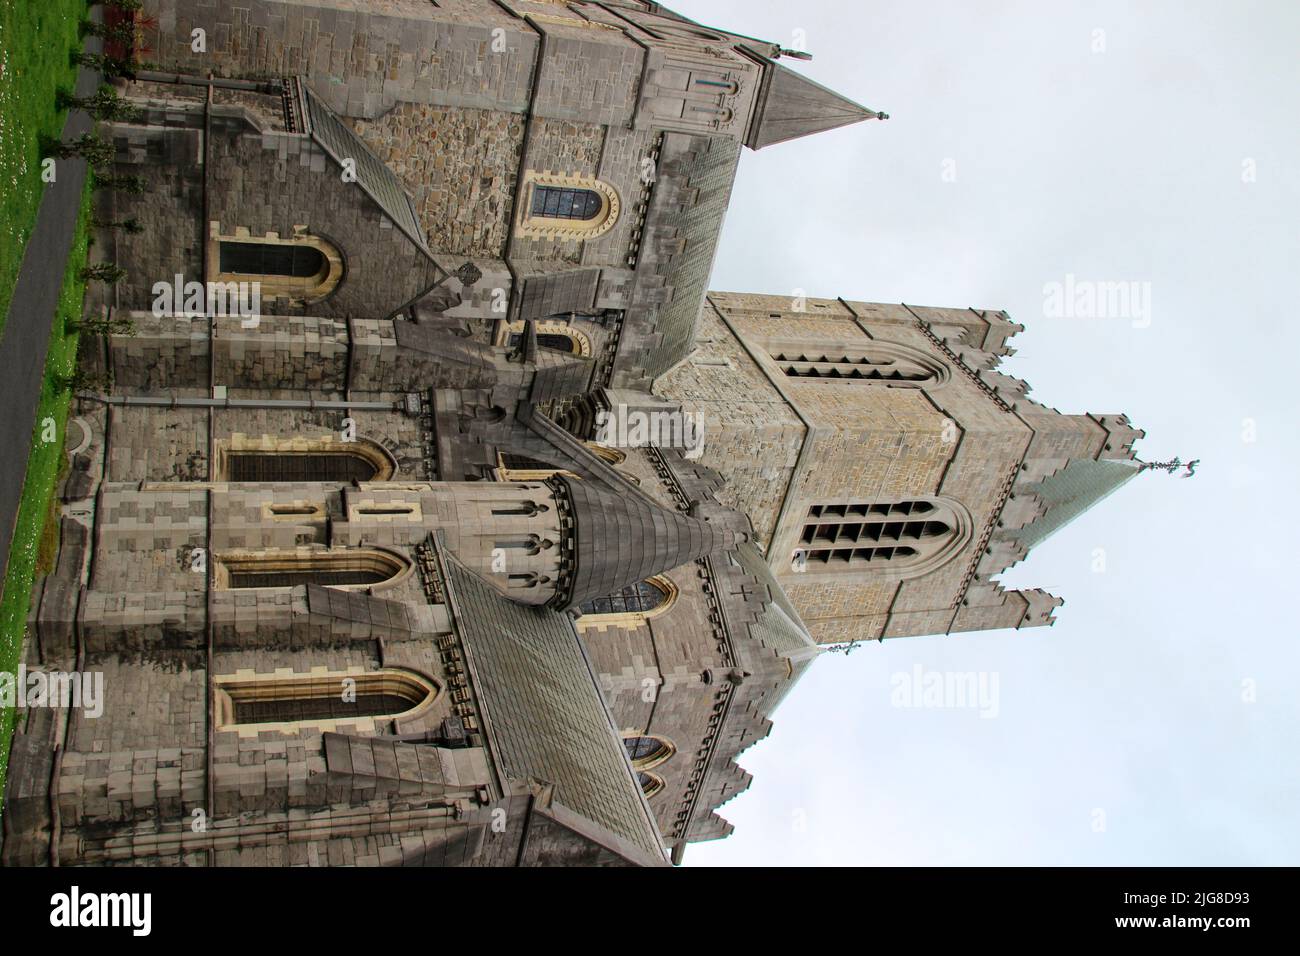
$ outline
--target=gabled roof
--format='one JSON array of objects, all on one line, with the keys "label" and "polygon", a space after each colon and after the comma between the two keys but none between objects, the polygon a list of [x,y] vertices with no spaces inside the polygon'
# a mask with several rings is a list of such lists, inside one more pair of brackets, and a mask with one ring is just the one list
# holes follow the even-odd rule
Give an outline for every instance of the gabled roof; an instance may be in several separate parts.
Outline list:
[{"label": "gabled roof", "polygon": [[309,124],[308,133],[340,166],[346,160],[354,160],[356,183],[376,202],[390,220],[425,253],[429,252],[425,236],[419,224],[414,205],[393,171],[377,157],[357,134],[302,82],[302,88],[306,99]]},{"label": "gabled roof", "polygon": [[505,775],[520,780],[534,779],[554,786],[554,801],[596,826],[570,827],[633,863],[658,866],[665,863],[658,830],[569,615],[562,612],[516,604],[462,565],[455,556],[439,547],[455,625],[463,640],[473,684],[479,698],[490,749]]},{"label": "gabled roof", "polygon": [[749,147],[756,150],[777,143],[875,118],[888,118],[885,114],[866,108],[772,60],[760,57],[764,67],[764,84],[746,142]]},{"label": "gabled roof", "polygon": [[1047,506],[1047,511],[1028,525],[1014,532],[1014,536],[1029,547],[1035,546],[1083,513],[1135,476],[1139,471],[1138,463],[1131,460],[1096,460],[1081,459],[1072,461],[1064,468],[1040,482],[1025,489],[1041,498]]}]

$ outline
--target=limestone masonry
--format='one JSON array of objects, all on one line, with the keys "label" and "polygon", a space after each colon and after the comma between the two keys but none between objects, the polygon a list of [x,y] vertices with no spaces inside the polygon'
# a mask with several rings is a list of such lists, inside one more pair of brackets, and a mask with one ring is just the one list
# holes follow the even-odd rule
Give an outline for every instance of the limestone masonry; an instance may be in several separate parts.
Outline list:
[{"label": "limestone masonry", "polygon": [[[883,116],[801,77],[777,45],[695,23],[646,0],[146,0],[151,64],[119,89],[142,109],[136,121],[108,125],[118,174],[144,177],[145,194],[111,193],[111,218],[146,226],[108,240],[127,276],[104,305],[134,328],[90,345],[83,361],[113,377],[111,391],[80,394],[71,416],[57,568],[35,587],[25,660],[29,670],[103,672],[103,716],[70,707],[25,709],[12,747],[1,857],[6,864],[288,865],[662,865],[732,830],[717,809],[751,783],[737,756],[771,729],[771,713],[825,645],[1052,623],[1060,599],[1040,591],[1005,591],[994,579],[1036,543],[1134,475],[1134,430],[1123,415],[1063,415],[1028,398],[1026,384],[997,370],[1018,327],[1004,312],[706,291],[741,152]],[[256,282],[260,312],[179,307],[157,287],[179,282],[236,296]],[[686,418],[704,422],[700,444],[682,441]]]}]

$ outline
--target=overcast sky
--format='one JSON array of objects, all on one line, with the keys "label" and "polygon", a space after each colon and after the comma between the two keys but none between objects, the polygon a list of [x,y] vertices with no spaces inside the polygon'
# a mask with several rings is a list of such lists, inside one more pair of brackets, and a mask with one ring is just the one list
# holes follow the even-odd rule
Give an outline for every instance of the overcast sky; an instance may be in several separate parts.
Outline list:
[{"label": "overcast sky", "polygon": [[[1297,485],[1296,350],[1291,340],[1300,254],[1300,4],[1292,2],[935,2],[931,0],[679,0],[669,5],[695,20],[812,51],[815,61],[790,66],[891,118],[744,154],[711,288],[1005,310],[1025,327],[1002,370],[1029,381],[1034,399],[1066,412],[1127,413],[1148,435],[1138,452],[1147,461],[1201,458],[1194,479],[1148,471],[1040,547],[1001,579],[1008,587],[1042,587],[1066,599],[1054,628],[897,640],[821,657],[776,713],[773,734],[741,757],[755,784],[720,811],[737,826],[731,839],[690,846],[687,864],[1299,864],[1300,711],[1291,498]],[[893,678],[919,666],[926,672],[980,673],[997,682],[997,711],[892,706]],[[1150,292],[1150,317],[1051,317],[1044,288],[1067,277],[1094,282],[1134,281]]]}]

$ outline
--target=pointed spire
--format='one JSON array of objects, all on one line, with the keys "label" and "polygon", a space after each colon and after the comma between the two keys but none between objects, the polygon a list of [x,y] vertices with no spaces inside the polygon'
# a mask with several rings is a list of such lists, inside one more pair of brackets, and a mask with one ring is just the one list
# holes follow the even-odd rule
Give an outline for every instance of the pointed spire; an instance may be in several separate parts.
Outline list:
[{"label": "pointed spire", "polygon": [[759,95],[760,99],[745,144],[755,150],[777,143],[875,118],[887,119],[888,115],[864,107],[774,61],[764,59],[764,83]]},{"label": "pointed spire", "polygon": [[1139,463],[1129,460],[1103,459],[1099,460],[1076,459],[1069,462],[1066,467],[1025,490],[1035,493],[1046,505],[1046,512],[1026,526],[1014,532],[1013,536],[1030,548],[1036,546],[1056,531],[1082,514],[1126,483],[1140,472]]},{"label": "pointed spire", "polygon": [[606,596],[714,552],[731,549],[748,540],[748,536],[660,507],[642,493],[616,494],[595,483],[557,474],[548,480],[563,514],[571,521],[571,566],[563,570],[551,607],[568,608],[593,599]]}]

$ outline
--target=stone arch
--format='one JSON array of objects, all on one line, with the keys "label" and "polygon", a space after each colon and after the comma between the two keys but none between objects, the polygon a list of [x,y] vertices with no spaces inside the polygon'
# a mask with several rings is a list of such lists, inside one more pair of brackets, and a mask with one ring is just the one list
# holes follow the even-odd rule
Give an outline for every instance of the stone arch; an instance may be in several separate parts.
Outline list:
[{"label": "stone arch", "polygon": [[674,756],[677,750],[676,746],[669,738],[656,734],[629,732],[623,734],[623,744],[634,769],[640,773],[663,764]]},{"label": "stone arch", "polygon": [[621,210],[621,201],[615,188],[597,178],[529,170],[524,175],[515,234],[521,238],[571,240],[590,240],[605,234],[617,223]]},{"label": "stone arch", "polygon": [[211,283],[259,282],[262,298],[285,298],[302,305],[320,302],[335,292],[345,277],[345,260],[337,245],[322,236],[307,233],[306,227],[298,226],[288,238],[271,232],[257,237],[246,227],[236,227],[228,233],[223,231],[220,223],[213,221],[209,227],[207,280]]},{"label": "stone arch", "polygon": [[938,387],[950,380],[951,372],[946,363],[919,349],[896,343],[874,341],[868,344],[847,346],[841,344],[771,343],[767,349],[770,358],[786,376],[807,381],[861,383],[898,387]]},{"label": "stone arch", "polygon": [[331,435],[311,437],[250,436],[235,432],[229,439],[214,442],[214,481],[389,481],[395,476],[398,467],[395,459],[381,444],[365,439],[343,441]]},{"label": "stone arch", "polygon": [[974,534],[974,520],[967,508],[954,499],[943,497],[921,497],[908,499],[837,502],[809,505],[791,560],[791,570],[806,574],[883,573],[900,579],[922,576],[947,563],[964,549]]},{"label": "stone arch", "polygon": [[[587,333],[562,320],[552,318],[533,322],[538,338],[539,346],[564,352],[570,354],[589,358],[593,356],[594,350],[592,339]],[[504,327],[498,338],[497,344],[513,348],[518,348],[524,329],[525,322],[521,320],[504,324]],[[560,349],[560,339],[564,340],[564,347]],[[555,340],[549,343],[546,338],[551,338]]]},{"label": "stone arch", "polygon": [[609,628],[632,629],[643,625],[646,621],[665,614],[674,606],[680,595],[679,588],[665,575],[655,575],[641,582],[625,587],[615,594],[585,602],[580,605],[581,616],[576,619],[575,626],[580,631],[594,630],[603,631]]},{"label": "stone arch", "polygon": [[242,736],[253,736],[268,731],[286,733],[333,731],[344,724],[359,732],[373,732],[377,721],[413,719],[428,710],[440,694],[439,684],[412,670],[391,667],[370,671],[358,667],[336,672],[318,667],[307,673],[284,672],[262,673],[246,670],[213,678],[218,730],[235,730]]},{"label": "stone arch", "polygon": [[413,566],[409,559],[395,551],[374,547],[352,547],[330,548],[306,546],[297,548],[231,549],[214,554],[214,587],[223,590],[237,590],[259,588],[282,588],[310,584],[349,590],[382,590],[398,584],[411,574]]}]

